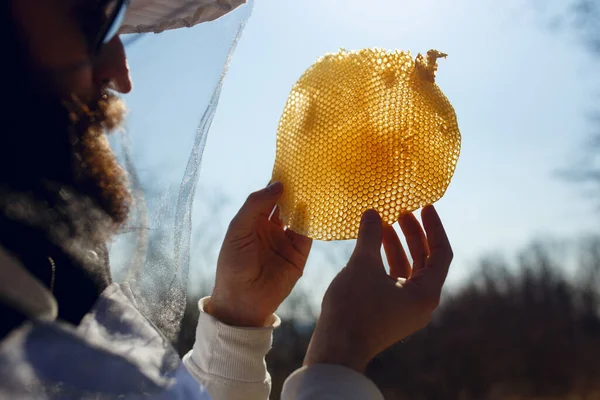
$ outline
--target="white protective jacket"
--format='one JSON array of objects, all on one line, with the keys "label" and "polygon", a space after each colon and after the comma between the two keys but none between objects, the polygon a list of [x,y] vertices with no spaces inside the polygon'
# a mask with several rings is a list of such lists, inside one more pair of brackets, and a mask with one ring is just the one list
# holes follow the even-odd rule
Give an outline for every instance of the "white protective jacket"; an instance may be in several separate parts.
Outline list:
[{"label": "white protective jacket", "polygon": [[[270,327],[250,329],[226,326],[202,310],[207,298],[200,300],[200,316],[193,350],[181,360],[172,346],[137,308],[135,299],[128,285],[113,283],[103,292],[96,304],[77,327],[58,322],[56,301],[49,291],[13,257],[0,248],[0,301],[13,306],[32,319],[11,333],[0,342],[0,398],[41,400],[50,399],[91,399],[256,400],[269,399],[271,384],[264,357],[271,348],[273,331],[279,325],[280,319],[274,315]],[[383,399],[375,385],[364,376],[344,367],[332,365],[316,365],[296,371],[287,379],[281,396],[283,400],[334,399]]]}]

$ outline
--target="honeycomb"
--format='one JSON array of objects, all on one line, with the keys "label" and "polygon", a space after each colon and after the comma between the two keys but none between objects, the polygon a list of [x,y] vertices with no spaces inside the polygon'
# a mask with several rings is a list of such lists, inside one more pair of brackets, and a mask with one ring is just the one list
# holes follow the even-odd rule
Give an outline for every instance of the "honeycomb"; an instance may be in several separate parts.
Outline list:
[{"label": "honeycomb", "polygon": [[292,89],[278,126],[276,157],[271,181],[283,182],[284,192],[279,204],[282,221],[292,230],[317,240],[339,240],[356,238],[362,213],[370,208],[377,209],[385,223],[392,224],[403,214],[433,203],[443,196],[453,176],[460,152],[461,138],[454,109],[435,82],[437,59],[447,55],[431,49],[424,58],[420,53],[414,60],[409,52],[375,49],[344,51],[322,57],[302,75]]}]

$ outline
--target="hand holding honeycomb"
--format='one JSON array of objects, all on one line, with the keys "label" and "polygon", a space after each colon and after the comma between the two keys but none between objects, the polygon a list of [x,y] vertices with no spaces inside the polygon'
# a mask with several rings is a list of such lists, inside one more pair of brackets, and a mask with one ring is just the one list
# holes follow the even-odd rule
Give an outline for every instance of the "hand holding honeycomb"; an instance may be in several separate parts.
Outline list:
[{"label": "hand holding honeycomb", "polygon": [[387,224],[394,224],[401,215],[437,201],[443,196],[452,178],[459,155],[461,138],[454,109],[435,82],[437,59],[447,55],[431,49],[424,58],[420,53],[414,61],[409,52],[366,49],[325,55],[306,71],[294,86],[284,109],[278,128],[276,157],[272,179],[284,184],[284,193],[279,203],[281,219],[293,231],[318,240],[356,239],[362,213],[368,209],[376,209]]}]

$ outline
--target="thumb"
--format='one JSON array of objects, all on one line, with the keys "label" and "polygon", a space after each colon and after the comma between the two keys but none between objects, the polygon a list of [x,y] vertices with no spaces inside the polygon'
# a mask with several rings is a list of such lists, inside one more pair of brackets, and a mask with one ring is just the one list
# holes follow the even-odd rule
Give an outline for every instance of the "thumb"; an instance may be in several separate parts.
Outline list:
[{"label": "thumb", "polygon": [[259,218],[269,218],[272,212],[283,192],[283,185],[279,182],[273,182],[263,189],[250,194],[238,213],[234,219],[236,225],[246,226],[253,223]]},{"label": "thumb", "polygon": [[383,228],[381,219],[377,211],[373,210],[368,210],[362,215],[361,223],[356,246],[352,257],[363,256],[373,256],[381,258],[381,248],[383,236]]}]

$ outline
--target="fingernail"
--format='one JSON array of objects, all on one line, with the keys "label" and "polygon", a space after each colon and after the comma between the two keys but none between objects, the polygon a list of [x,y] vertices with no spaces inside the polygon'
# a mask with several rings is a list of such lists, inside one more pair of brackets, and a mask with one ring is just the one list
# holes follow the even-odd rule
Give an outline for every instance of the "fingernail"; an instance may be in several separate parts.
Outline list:
[{"label": "fingernail", "polygon": [[369,209],[371,210],[367,210],[363,215],[362,222],[365,223],[370,223],[375,222],[379,219],[379,215],[377,211],[375,210]]},{"label": "fingernail", "polygon": [[272,182],[267,186],[267,190],[269,193],[274,194],[279,193],[282,189],[282,184],[279,182]]}]

